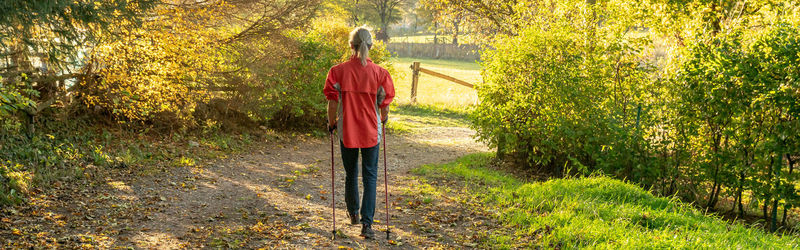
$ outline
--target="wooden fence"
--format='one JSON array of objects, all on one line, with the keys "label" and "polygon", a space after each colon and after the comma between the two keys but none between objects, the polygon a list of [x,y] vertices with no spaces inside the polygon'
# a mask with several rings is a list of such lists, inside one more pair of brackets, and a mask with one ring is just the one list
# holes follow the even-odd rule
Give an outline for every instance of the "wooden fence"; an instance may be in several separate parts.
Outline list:
[{"label": "wooden fence", "polygon": [[450,81],[454,83],[462,85],[470,88],[474,88],[474,85],[467,82],[444,74],[427,69],[420,67],[420,62],[413,62],[410,67],[412,70],[412,80],[411,93],[410,100],[412,104],[416,103],[417,92],[417,88],[419,80],[420,73],[425,73],[429,75]]},{"label": "wooden fence", "polygon": [[400,57],[432,58],[437,59],[449,59],[458,60],[475,61],[480,59],[480,47],[476,45],[470,45],[466,44],[462,45],[446,44],[418,43],[390,43],[387,47],[388,50],[394,54]]}]

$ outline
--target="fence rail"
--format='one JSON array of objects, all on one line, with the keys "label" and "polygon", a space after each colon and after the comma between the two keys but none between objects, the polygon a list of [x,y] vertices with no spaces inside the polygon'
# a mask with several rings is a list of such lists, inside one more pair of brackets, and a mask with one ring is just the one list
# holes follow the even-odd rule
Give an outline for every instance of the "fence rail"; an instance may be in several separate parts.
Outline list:
[{"label": "fence rail", "polygon": [[450,81],[454,83],[462,85],[467,87],[474,88],[474,85],[460,79],[427,69],[420,67],[420,62],[413,62],[410,67],[412,70],[412,80],[411,93],[410,100],[412,104],[417,102],[416,101],[419,78],[420,73],[425,73],[429,75]]}]

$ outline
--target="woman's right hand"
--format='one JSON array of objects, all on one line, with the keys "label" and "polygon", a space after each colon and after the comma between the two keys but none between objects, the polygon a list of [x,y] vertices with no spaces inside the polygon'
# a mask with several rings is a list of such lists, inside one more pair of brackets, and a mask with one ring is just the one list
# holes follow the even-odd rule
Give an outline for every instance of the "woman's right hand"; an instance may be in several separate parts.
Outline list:
[{"label": "woman's right hand", "polygon": [[332,123],[334,124],[328,124],[327,127],[329,131],[329,133],[333,133],[334,129],[335,131],[337,127],[336,124],[337,123]]}]

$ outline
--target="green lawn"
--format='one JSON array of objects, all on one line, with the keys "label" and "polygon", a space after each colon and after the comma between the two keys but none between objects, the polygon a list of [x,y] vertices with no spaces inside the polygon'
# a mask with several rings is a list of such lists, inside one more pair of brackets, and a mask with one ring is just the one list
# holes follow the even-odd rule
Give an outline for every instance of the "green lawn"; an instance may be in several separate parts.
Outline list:
[{"label": "green lawn", "polygon": [[[486,167],[492,158],[493,154],[476,154],[467,156],[455,162],[441,165],[427,165],[413,171],[424,182],[449,181],[456,180],[469,189],[468,195],[477,197],[480,211],[490,211],[504,227],[487,235],[481,247],[490,248],[586,248],[614,249],[621,248],[672,249],[795,249],[799,248],[797,236],[780,236],[767,233],[760,229],[750,228],[707,215],[690,206],[671,199],[657,197],[635,185],[605,177],[592,177],[568,179],[556,179],[545,182],[523,182],[509,175]],[[443,198],[436,196],[450,195],[448,188],[440,185],[427,185],[420,188],[434,200]]]},{"label": "green lawn", "polygon": [[[394,66],[398,74],[394,75],[396,94],[396,101],[402,104],[406,104],[410,102],[411,83],[411,72],[410,65],[415,61],[419,61],[422,67],[474,84],[481,82],[480,65],[475,62],[468,62],[452,60],[420,59],[416,58],[392,58]],[[428,75],[423,73],[420,76],[417,94],[417,102],[421,104],[426,104],[460,109],[477,104],[477,95],[475,90],[449,81]]]}]

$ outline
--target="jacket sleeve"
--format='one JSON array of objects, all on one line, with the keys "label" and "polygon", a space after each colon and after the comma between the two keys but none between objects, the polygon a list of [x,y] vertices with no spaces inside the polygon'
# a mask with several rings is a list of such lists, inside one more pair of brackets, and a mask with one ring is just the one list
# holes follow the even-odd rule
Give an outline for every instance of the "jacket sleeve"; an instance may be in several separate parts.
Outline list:
[{"label": "jacket sleeve", "polygon": [[339,84],[334,67],[329,70],[327,78],[324,85],[323,92],[327,100],[339,101],[339,93],[335,85]]},{"label": "jacket sleeve", "polygon": [[392,102],[395,95],[395,91],[393,81],[391,76],[388,71],[384,70],[383,69],[384,77],[382,77],[381,84],[385,93],[385,97],[378,107],[382,109],[387,107]]}]

